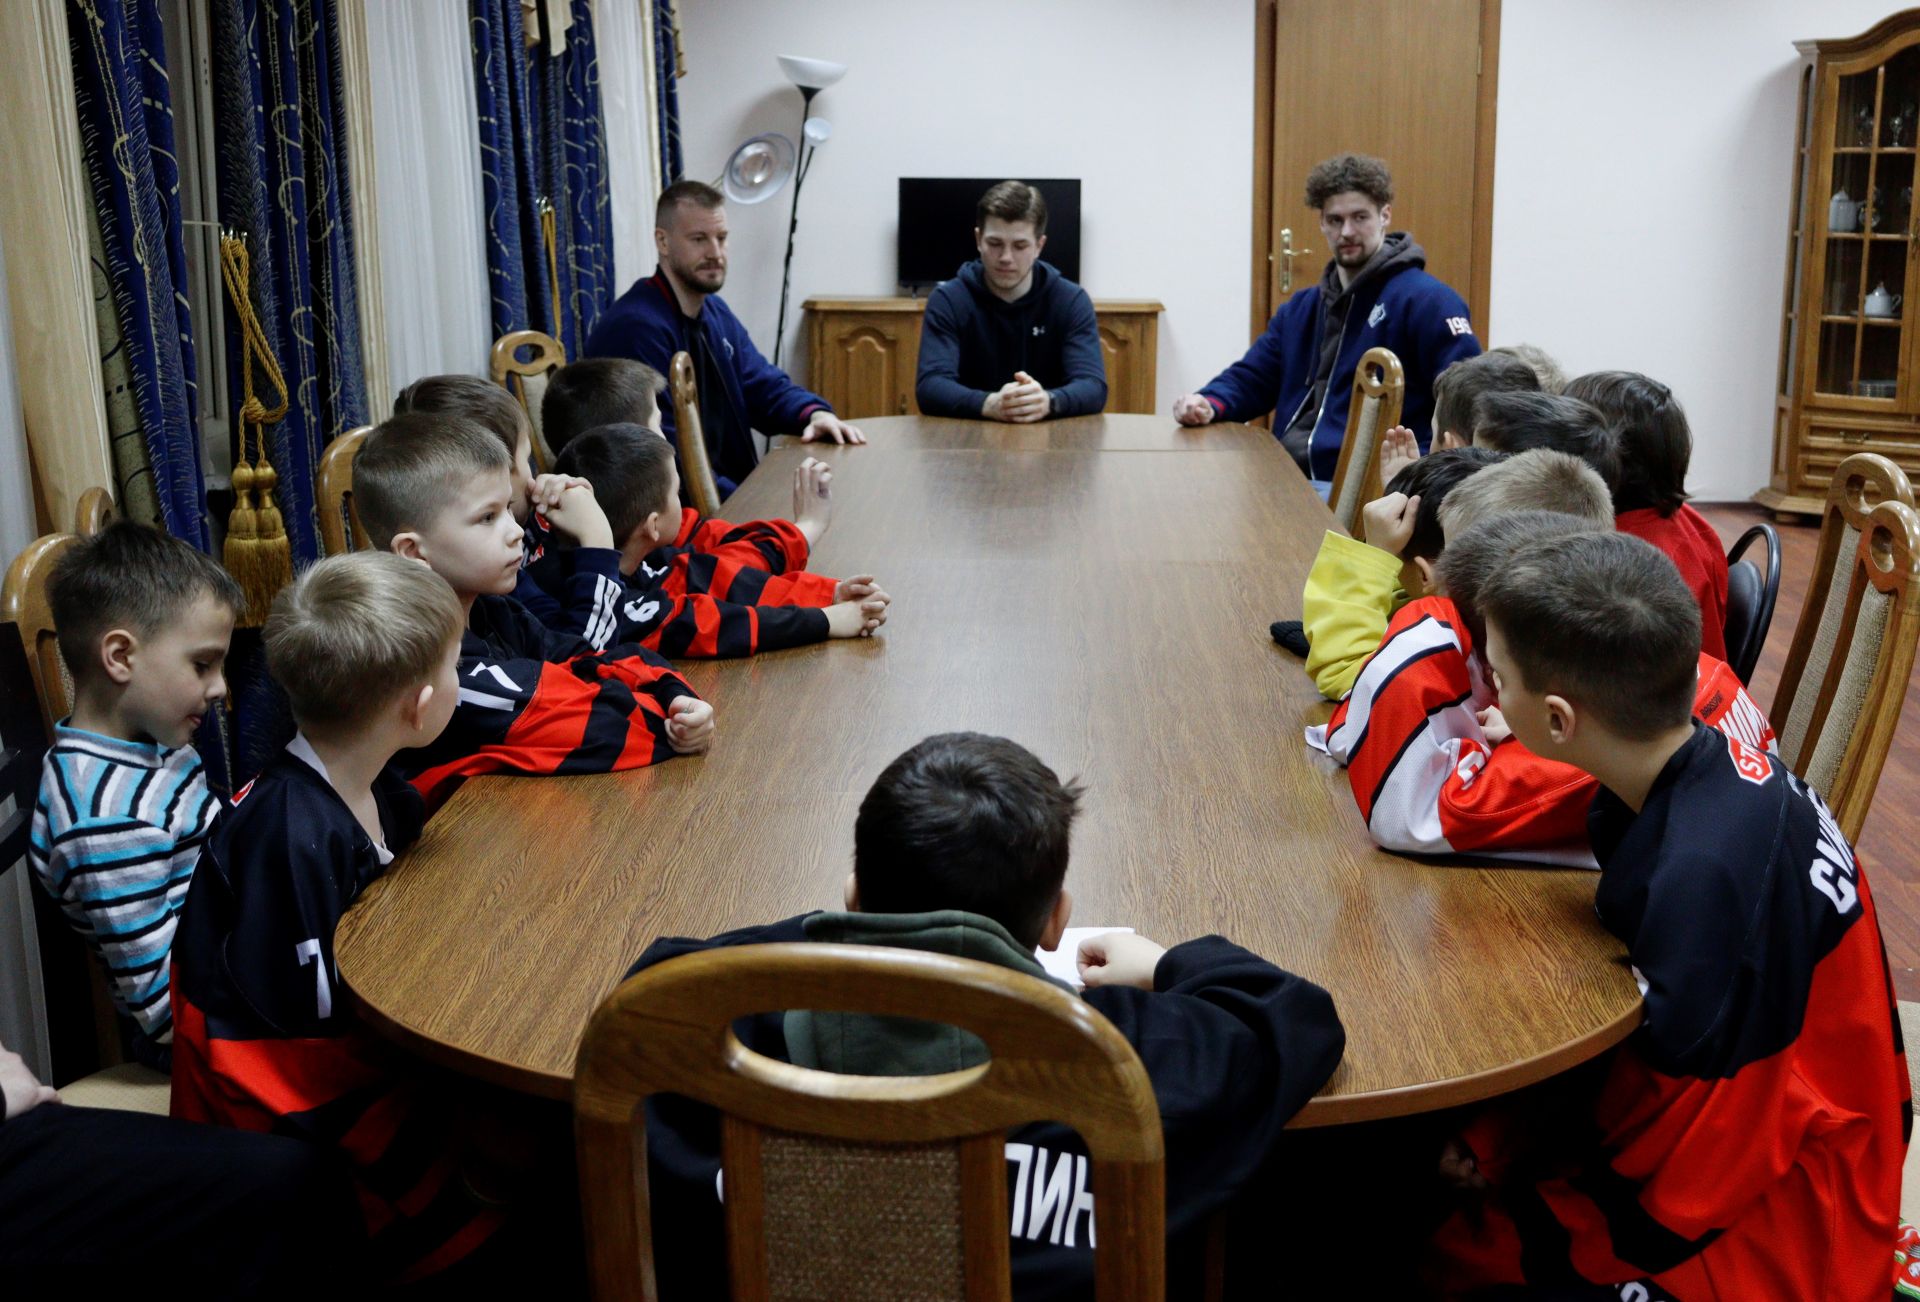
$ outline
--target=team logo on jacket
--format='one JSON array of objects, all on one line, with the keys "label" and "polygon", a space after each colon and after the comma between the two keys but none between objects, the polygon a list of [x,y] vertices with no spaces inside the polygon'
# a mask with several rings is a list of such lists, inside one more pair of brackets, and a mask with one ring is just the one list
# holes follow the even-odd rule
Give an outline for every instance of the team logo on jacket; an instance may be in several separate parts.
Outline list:
[{"label": "team logo on jacket", "polygon": [[1043,325],[1036,325],[1032,327],[1032,335],[1036,337],[1044,336],[1047,328]]},{"label": "team logo on jacket", "polygon": [[1772,773],[1772,766],[1763,754],[1732,736],[1727,736],[1729,754],[1736,771],[1741,778],[1755,785],[1764,785]]},{"label": "team logo on jacket", "polygon": [[625,604],[624,611],[629,620],[643,624],[651,620],[658,613],[661,603],[657,600],[644,600],[636,599]]},{"label": "team logo on jacket", "polygon": [[1468,318],[1461,316],[1446,318],[1445,323],[1453,336],[1471,335],[1471,329]]},{"label": "team logo on jacket", "polygon": [[1377,327],[1386,319],[1387,310],[1384,304],[1376,303],[1368,316],[1366,324],[1370,327]]}]

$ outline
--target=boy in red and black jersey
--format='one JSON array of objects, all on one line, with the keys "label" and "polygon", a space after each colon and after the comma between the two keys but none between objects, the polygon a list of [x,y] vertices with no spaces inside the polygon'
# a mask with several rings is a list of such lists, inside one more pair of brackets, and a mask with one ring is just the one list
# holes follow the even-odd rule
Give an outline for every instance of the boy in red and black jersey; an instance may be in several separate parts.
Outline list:
[{"label": "boy in red and black jersey", "polygon": [[1872,896],[1865,875],[1822,800],[1767,751],[1703,726],[1694,718],[1700,611],[1670,560],[1630,535],[1589,533],[1537,540],[1516,548],[1478,594],[1486,622],[1485,654],[1506,726],[1533,752],[1589,773],[1601,784],[1588,824],[1602,873],[1595,904],[1602,923],[1625,943],[1646,1003],[1643,1026],[1604,1062],[1581,1099],[1584,1116],[1522,1141],[1499,1108],[1484,1113],[1450,1150],[1447,1168],[1472,1199],[1436,1236],[1434,1275],[1451,1294],[1506,1284],[1552,1285],[1572,1297],[1585,1285],[1650,1298],[1885,1299],[1911,1113],[1907,1073]]},{"label": "boy in red and black jersey", "polygon": [[[597,646],[632,642],[671,657],[742,656],[835,638],[868,636],[884,622],[890,598],[866,575],[842,582],[804,571],[812,545],[828,522],[830,470],[809,457],[795,472],[795,520],[759,521],[737,526],[679,506],[679,483],[671,444],[638,424],[614,424],[586,431],[569,440],[557,463],[564,474],[590,482],[606,506],[619,555],[618,582],[605,585],[598,608],[560,626]],[[552,551],[530,570],[535,581],[557,594],[575,586],[582,567],[599,565],[584,549]]]},{"label": "boy in red and black jersey", "polygon": [[460,778],[488,772],[556,773],[599,772],[640,767],[681,754],[701,753],[712,743],[713,711],[657,654],[635,645],[612,645],[603,649],[546,628],[510,597],[520,574],[521,530],[512,513],[508,455],[500,443],[475,423],[457,417],[404,414],[384,423],[369,436],[355,460],[355,494],[362,521],[375,545],[426,565],[446,580],[465,609],[458,705],[445,732],[405,751],[396,760],[432,805]]},{"label": "boy in red and black jersey", "polygon": [[355,1173],[360,1206],[382,1276],[405,1279],[436,1272],[473,1252],[500,1224],[500,1211],[469,1196],[442,1110],[426,1105],[410,1079],[356,1021],[340,993],[333,949],[335,927],[348,907],[418,835],[424,819],[420,797],[387,762],[400,747],[433,739],[455,711],[462,612],[453,592],[427,569],[393,556],[370,552],[323,560],[281,594],[264,631],[269,667],[288,694],[300,732],[217,819],[205,843],[173,946],[174,1039],[172,1113],[185,1119],[293,1136],[339,1150]]}]

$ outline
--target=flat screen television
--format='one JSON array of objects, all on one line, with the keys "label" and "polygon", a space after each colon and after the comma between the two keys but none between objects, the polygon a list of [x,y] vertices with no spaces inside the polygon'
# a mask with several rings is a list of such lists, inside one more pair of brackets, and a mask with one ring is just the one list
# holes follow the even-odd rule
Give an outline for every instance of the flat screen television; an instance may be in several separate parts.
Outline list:
[{"label": "flat screen television", "polygon": [[[898,283],[905,289],[927,288],[953,277],[962,264],[979,256],[973,239],[976,205],[983,194],[1005,177],[973,178],[903,178],[899,180]],[[1070,280],[1080,282],[1080,181],[1076,179],[1022,179],[1040,191],[1048,207],[1047,242],[1041,257]]]}]

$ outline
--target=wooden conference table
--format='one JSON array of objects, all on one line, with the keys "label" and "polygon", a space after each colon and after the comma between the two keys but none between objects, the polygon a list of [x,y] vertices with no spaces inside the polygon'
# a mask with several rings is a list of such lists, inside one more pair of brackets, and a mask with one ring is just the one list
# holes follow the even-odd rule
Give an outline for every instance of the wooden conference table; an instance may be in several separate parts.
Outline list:
[{"label": "wooden conference table", "polygon": [[885,763],[929,733],[968,729],[1011,736],[1087,788],[1068,877],[1076,925],[1127,925],[1166,944],[1216,931],[1329,988],[1348,1031],[1344,1063],[1295,1124],[1325,1125],[1428,1110],[1486,1097],[1566,1069],[1626,1037],[1641,1011],[1622,948],[1596,922],[1591,872],[1428,863],[1373,849],[1342,774],[1303,745],[1301,729],[1329,714],[1297,660],[1269,642],[1268,622],[1298,613],[1303,582],[1329,514],[1267,432],[1231,424],[1184,432],[1162,417],[1104,415],[1020,428],[910,416],[862,421],[870,447],[776,449],[726,506],[730,520],[789,514],[791,470],[808,453],[833,462],[835,516],[811,567],[837,576],[873,572],[895,600],[880,637],[680,667],[717,709],[718,739],[710,755],[617,775],[469,780],[340,924],[336,945],[340,975],[367,1021],[425,1059],[519,1090],[566,1099],[578,1040],[591,1012],[654,937],[709,934],[841,903],[858,803]]}]

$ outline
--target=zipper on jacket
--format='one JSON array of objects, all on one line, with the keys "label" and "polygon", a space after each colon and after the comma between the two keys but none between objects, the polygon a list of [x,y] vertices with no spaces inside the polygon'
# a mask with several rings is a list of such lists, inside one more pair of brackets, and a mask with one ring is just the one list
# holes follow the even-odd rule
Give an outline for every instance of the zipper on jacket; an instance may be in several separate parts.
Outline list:
[{"label": "zipper on jacket", "polygon": [[[1333,375],[1330,373],[1314,423],[1310,430],[1309,441],[1308,472],[1310,481],[1314,479],[1313,469],[1314,442],[1327,402],[1330,397]],[[1336,340],[1336,364],[1344,344],[1346,322],[1343,318],[1342,328]],[[1346,317],[1351,318],[1351,306]]]}]

